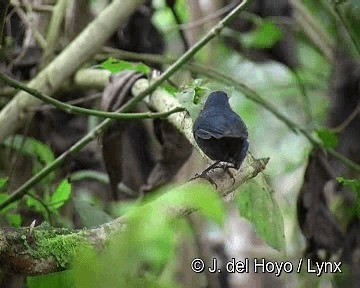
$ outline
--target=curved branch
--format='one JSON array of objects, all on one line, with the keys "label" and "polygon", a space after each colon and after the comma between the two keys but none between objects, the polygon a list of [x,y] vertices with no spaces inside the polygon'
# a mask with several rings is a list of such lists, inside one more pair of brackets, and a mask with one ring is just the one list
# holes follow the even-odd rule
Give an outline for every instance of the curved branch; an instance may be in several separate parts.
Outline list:
[{"label": "curved branch", "polygon": [[31,95],[40,100],[44,102],[52,105],[61,110],[66,112],[80,115],[84,115],[95,116],[105,118],[122,120],[129,119],[139,119],[160,118],[164,118],[174,113],[182,112],[186,109],[180,107],[176,107],[170,111],[166,111],[162,113],[155,113],[151,112],[143,113],[131,113],[109,112],[85,108],[76,106],[60,101],[41,93],[40,91],[31,88],[25,85],[20,82],[15,80],[0,72],[0,80],[2,80],[10,86],[27,92]]}]

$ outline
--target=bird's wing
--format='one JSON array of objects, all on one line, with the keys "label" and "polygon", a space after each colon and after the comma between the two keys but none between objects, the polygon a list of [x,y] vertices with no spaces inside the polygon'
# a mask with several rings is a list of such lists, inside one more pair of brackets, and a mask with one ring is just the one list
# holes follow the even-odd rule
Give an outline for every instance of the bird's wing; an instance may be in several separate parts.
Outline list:
[{"label": "bird's wing", "polygon": [[207,115],[207,117],[202,118],[200,122],[196,126],[194,130],[194,134],[199,137],[205,139],[209,139],[213,137],[217,139],[225,137],[244,138],[245,140],[248,136],[247,130],[245,125],[239,116],[235,113],[232,113],[228,115],[220,115],[216,114],[212,115]]}]

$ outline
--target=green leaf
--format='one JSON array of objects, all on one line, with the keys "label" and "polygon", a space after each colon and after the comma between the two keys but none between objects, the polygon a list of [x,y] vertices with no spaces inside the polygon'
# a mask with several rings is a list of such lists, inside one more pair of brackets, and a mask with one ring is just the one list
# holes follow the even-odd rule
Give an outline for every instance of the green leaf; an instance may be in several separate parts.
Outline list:
[{"label": "green leaf", "polygon": [[348,187],[355,192],[360,193],[360,180],[352,179],[348,179],[341,177],[337,177],[336,180],[340,183],[347,187]]},{"label": "green leaf", "polygon": [[3,188],[4,190],[7,186],[9,178],[7,177],[3,177],[5,178],[0,178],[0,192]]},{"label": "green leaf", "polygon": [[49,205],[52,208],[56,209],[61,207],[69,198],[71,194],[71,185],[66,178],[63,180],[62,180],[51,197],[51,201],[50,201]]},{"label": "green leaf", "polygon": [[284,230],[283,217],[277,202],[272,197],[271,191],[261,174],[254,179],[243,184],[239,189],[239,193],[237,193],[236,200],[240,215],[247,219],[255,226],[258,236],[266,241],[269,245],[278,250],[284,249],[285,245]]},{"label": "green leaf", "polygon": [[161,85],[161,89],[162,88],[169,93],[173,95],[174,95],[179,92],[178,88],[167,82],[165,82]]},{"label": "green leaf", "polygon": [[360,180],[352,179],[348,179],[341,177],[337,177],[336,180],[344,186],[347,187],[352,190],[355,194],[355,198],[354,211],[359,218],[360,218]]},{"label": "green leaf", "polygon": [[223,223],[225,215],[223,203],[219,195],[210,183],[198,183],[190,182],[180,186],[171,190],[159,198],[158,200],[164,202],[163,206],[174,206],[194,208],[199,210],[199,212],[209,219],[219,224]]},{"label": "green leaf", "polygon": [[46,221],[49,221],[49,211],[47,211],[42,203],[40,203],[40,201],[28,195],[25,195],[26,201],[26,205],[30,208],[38,213],[39,213],[43,216]]},{"label": "green leaf", "polygon": [[38,161],[44,164],[48,164],[54,160],[54,155],[49,146],[43,143],[38,140],[31,137],[27,137],[20,135],[16,135],[6,139],[3,143],[5,147],[8,147],[16,150],[24,155],[29,156],[36,156]]},{"label": "green leaf", "polygon": [[130,70],[140,72],[145,74],[149,74],[151,70],[148,66],[142,63],[132,63],[127,61],[114,59],[115,58],[110,57],[99,65],[99,67],[108,70],[112,73],[118,73],[124,70]]},{"label": "green leaf", "polygon": [[273,21],[269,20],[262,20],[258,26],[255,30],[248,33],[242,34],[241,38],[241,42],[245,47],[250,48],[261,48],[259,49],[269,48],[273,47],[282,37],[282,31],[276,25]]},{"label": "green leaf", "polygon": [[325,128],[319,128],[321,129],[317,129],[317,134],[320,139],[323,143],[324,147],[328,149],[335,149],[337,146],[339,141],[338,137],[334,132],[329,129]]},{"label": "green leaf", "polygon": [[211,91],[210,87],[206,84],[204,80],[199,79],[195,79],[187,88],[179,92],[176,96],[182,106],[189,112],[190,116],[193,120],[196,119],[200,112],[207,97]]}]

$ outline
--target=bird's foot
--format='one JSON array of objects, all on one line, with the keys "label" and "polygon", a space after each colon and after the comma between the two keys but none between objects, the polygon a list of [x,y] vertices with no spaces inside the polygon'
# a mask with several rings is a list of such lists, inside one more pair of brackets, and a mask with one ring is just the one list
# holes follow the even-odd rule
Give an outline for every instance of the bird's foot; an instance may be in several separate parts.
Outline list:
[{"label": "bird's foot", "polygon": [[193,180],[198,178],[202,178],[208,181],[214,186],[215,186],[215,189],[217,189],[217,185],[215,181],[206,173],[209,171],[204,170],[203,172],[199,174],[198,173],[194,174],[196,175],[189,180]]},{"label": "bird's foot", "polygon": [[209,171],[216,169],[222,169],[232,178],[233,182],[233,185],[236,181],[235,178],[233,174],[230,170],[230,168],[236,169],[235,165],[233,164],[226,163],[219,161],[217,161],[211,165],[199,174],[195,174],[195,176],[189,180],[193,180],[197,178],[203,178],[207,180],[213,185],[217,188],[217,184],[215,182],[208,174]]},{"label": "bird's foot", "polygon": [[230,170],[230,168],[236,169],[235,165],[233,164],[227,165],[229,164],[222,163],[224,164],[220,164],[226,173],[232,178],[233,182],[233,185],[236,181],[236,180],[233,173]]},{"label": "bird's foot", "polygon": [[197,178],[203,178],[207,180],[216,188],[217,188],[217,185],[213,179],[207,174],[210,170],[215,169],[220,167],[216,167],[220,162],[219,160],[211,165],[199,174],[197,172],[194,177],[189,180],[193,180]]}]

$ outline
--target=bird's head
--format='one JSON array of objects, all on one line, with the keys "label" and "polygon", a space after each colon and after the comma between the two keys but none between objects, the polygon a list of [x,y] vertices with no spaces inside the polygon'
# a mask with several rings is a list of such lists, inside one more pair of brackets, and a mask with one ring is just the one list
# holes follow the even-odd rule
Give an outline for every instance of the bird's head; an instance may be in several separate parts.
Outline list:
[{"label": "bird's head", "polygon": [[221,109],[225,107],[229,106],[228,98],[229,100],[229,98],[227,94],[223,91],[215,91],[210,93],[204,105],[204,107],[203,109],[215,108],[219,108]]}]

